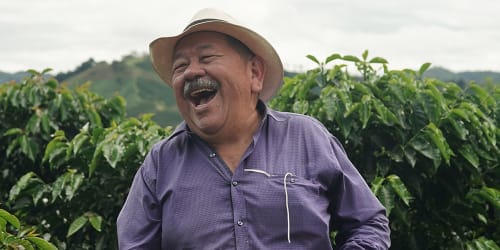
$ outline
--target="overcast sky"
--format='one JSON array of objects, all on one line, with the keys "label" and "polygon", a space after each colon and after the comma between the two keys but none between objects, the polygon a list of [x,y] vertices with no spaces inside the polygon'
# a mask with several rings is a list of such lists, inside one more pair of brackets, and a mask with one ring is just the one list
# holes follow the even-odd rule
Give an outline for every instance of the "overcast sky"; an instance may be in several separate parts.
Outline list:
[{"label": "overcast sky", "polygon": [[118,60],[131,52],[146,53],[149,42],[160,36],[175,35],[182,30],[197,10],[206,7],[214,7],[224,10],[268,39],[276,48],[287,70],[306,70],[315,66],[305,56],[311,54],[322,60],[332,53],[348,54],[360,56],[365,49],[369,49],[369,56],[380,56],[388,60],[390,69],[417,68],[425,62],[430,62],[435,66],[442,66],[454,71],[477,70],[487,70],[500,71],[500,0],[379,0],[250,0],[244,1],[226,0],[183,0],[179,1],[163,0],[1,0],[0,5],[0,71],[13,72],[32,68],[39,70],[50,67],[56,72],[72,70],[84,61],[93,58],[97,61],[107,61]]}]

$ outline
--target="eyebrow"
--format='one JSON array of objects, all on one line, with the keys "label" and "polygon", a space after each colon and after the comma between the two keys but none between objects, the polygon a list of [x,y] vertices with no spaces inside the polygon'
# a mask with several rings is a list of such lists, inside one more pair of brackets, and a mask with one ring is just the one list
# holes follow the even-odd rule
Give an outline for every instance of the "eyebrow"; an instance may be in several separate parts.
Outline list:
[{"label": "eyebrow", "polygon": [[[202,44],[198,46],[195,48],[197,51],[201,51],[206,49],[210,49],[215,47],[214,45],[210,43],[205,43],[207,44]],[[182,56],[182,53],[178,51],[174,54],[173,61],[174,61]]]}]

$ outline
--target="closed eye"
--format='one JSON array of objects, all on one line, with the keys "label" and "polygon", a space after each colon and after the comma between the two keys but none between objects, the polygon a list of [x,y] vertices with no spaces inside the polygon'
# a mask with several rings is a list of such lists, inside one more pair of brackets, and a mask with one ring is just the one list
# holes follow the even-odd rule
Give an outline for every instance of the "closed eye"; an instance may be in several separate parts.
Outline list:
[{"label": "closed eye", "polygon": [[220,56],[218,55],[212,54],[210,55],[205,55],[200,57],[200,61],[204,63],[208,63],[213,61],[214,60],[218,57]]},{"label": "closed eye", "polygon": [[173,72],[175,72],[173,73],[182,71],[187,67],[187,63],[177,63],[179,64],[175,64],[173,67]]}]

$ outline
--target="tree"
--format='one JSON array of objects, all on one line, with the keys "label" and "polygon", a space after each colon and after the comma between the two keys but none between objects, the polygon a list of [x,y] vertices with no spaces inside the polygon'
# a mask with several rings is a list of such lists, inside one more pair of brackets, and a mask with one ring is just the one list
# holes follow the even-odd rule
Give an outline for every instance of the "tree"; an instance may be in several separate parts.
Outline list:
[{"label": "tree", "polygon": [[[276,109],[307,114],[317,118],[337,137],[344,143],[348,155],[371,186],[373,191],[385,206],[389,215],[392,234],[393,249],[476,249],[483,245],[497,250],[500,237],[499,219],[500,203],[499,140],[500,132],[498,128],[500,89],[497,84],[492,93],[473,83],[463,91],[458,85],[421,77],[430,64],[425,64],[417,71],[407,69],[401,70],[389,70],[385,59],[377,57],[368,60],[368,52],[364,51],[362,58],[333,54],[322,63],[313,56],[307,57],[318,64],[319,68],[286,79],[280,93],[270,104]],[[336,64],[327,70],[326,65],[335,59],[354,64],[361,76],[353,76],[347,72],[347,64]]]},{"label": "tree", "polygon": [[156,142],[170,133],[170,128],[163,128],[151,121],[151,115],[146,115],[141,118],[124,119],[125,101],[119,95],[106,100],[87,90],[85,85],[73,91],[62,86],[54,79],[45,79],[44,72],[40,73],[31,70],[32,75],[20,84],[13,83],[0,85],[0,164],[3,180],[0,185],[2,203],[23,221],[42,232],[47,232],[46,238],[52,242],[60,249],[117,249],[115,219],[124,201],[133,176],[150,147]]}]

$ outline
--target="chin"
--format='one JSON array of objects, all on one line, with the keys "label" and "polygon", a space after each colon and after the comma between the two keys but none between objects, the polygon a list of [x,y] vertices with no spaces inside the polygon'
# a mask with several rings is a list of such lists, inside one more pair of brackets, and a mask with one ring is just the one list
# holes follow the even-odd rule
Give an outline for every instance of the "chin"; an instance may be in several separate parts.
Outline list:
[{"label": "chin", "polygon": [[192,131],[199,135],[211,135],[217,133],[220,127],[218,124],[216,124],[209,122],[196,121],[189,124],[188,122],[188,124]]}]

